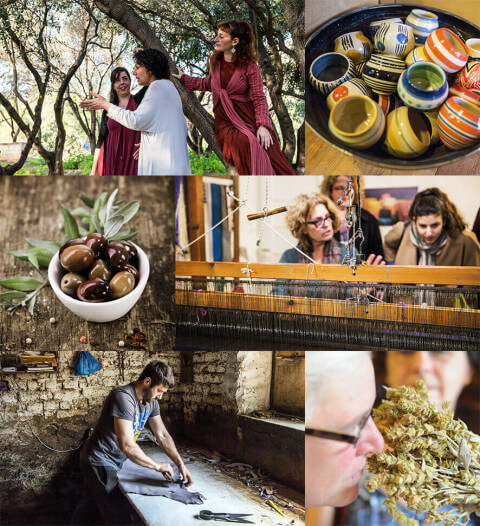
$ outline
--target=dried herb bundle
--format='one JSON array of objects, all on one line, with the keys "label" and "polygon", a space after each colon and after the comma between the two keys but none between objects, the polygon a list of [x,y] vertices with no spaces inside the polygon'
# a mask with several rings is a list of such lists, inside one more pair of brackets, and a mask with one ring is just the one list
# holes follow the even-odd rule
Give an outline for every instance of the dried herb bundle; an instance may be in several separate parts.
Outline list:
[{"label": "dried herb bundle", "polygon": [[[372,492],[383,486],[388,496],[384,503],[392,516],[400,525],[417,526],[418,522],[405,516],[397,507],[397,499],[406,500],[407,508],[417,513],[427,513],[427,523],[437,522],[450,526],[467,521],[470,513],[475,512],[480,516],[480,437],[469,431],[465,423],[453,418],[453,412],[448,409],[448,401],[438,406],[430,401],[425,383],[420,381],[415,387],[403,386],[398,389],[386,388],[387,398],[373,413],[374,419],[384,438],[387,449],[383,452],[368,458],[367,470],[376,476],[366,484],[368,490]],[[451,505],[456,509],[454,513],[437,510],[446,505]]]}]

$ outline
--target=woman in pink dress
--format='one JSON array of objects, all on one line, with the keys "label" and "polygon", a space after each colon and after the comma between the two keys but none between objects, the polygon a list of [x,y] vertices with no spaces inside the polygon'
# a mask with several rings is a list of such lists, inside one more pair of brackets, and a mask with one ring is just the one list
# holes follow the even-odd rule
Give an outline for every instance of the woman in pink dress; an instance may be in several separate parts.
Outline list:
[{"label": "woman in pink dress", "polygon": [[269,116],[267,99],[263,90],[263,83],[254,49],[255,38],[249,22],[232,20],[218,24],[218,32],[215,39],[216,50],[210,58],[210,77],[200,78],[187,75],[178,67],[178,74],[171,74],[183,83],[188,91],[211,91],[213,95],[213,106],[216,136],[226,162],[235,166],[239,175],[295,175],[294,170],[283,155]]},{"label": "woman in pink dress", "polygon": [[[107,117],[107,112],[103,110],[100,129],[95,151],[93,165],[90,175],[116,175],[138,175],[138,161],[134,157],[134,153],[137,149],[136,145],[140,143],[141,132],[128,129],[114,120]],[[126,110],[135,111],[143,98],[148,87],[145,87],[135,95],[131,95],[130,91],[131,85],[131,78],[129,72],[123,66],[114,69],[111,75],[111,83],[110,102]]]}]

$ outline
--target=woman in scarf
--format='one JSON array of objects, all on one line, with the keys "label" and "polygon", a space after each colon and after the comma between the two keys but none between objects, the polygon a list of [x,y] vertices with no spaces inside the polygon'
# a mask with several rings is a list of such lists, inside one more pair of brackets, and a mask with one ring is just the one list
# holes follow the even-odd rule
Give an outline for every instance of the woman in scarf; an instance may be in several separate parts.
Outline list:
[{"label": "woman in scarf", "polygon": [[210,77],[200,78],[187,75],[178,67],[178,74],[172,74],[183,83],[188,91],[211,91],[213,95],[213,103],[216,137],[226,162],[234,165],[240,175],[295,175],[294,171],[283,155],[269,116],[267,100],[263,90],[263,84],[254,49],[255,39],[251,26],[245,21],[234,21],[220,22],[215,40],[216,50],[210,58]]},{"label": "woman in scarf", "polygon": [[[95,151],[92,169],[90,175],[134,175],[138,175],[138,161],[133,157],[136,149],[136,144],[140,143],[140,132],[131,130],[108,118],[106,110],[102,114],[100,129]],[[117,67],[112,71],[111,80],[110,102],[115,105],[126,110],[135,111],[144,98],[147,87],[142,88],[137,94],[132,96],[130,92],[131,84],[131,78],[127,68]]]},{"label": "woman in scarf", "polygon": [[385,256],[387,261],[400,265],[445,266],[480,266],[480,246],[472,233],[466,230],[467,226],[454,204],[449,200],[448,196],[437,188],[430,188],[417,194],[409,210],[409,223],[398,222],[385,237]]},{"label": "woman in scarf", "polygon": [[99,95],[92,93],[94,99],[82,101],[81,107],[92,111],[102,109],[106,110],[109,118],[132,130],[141,130],[141,140],[138,161],[138,175],[190,175],[190,166],[186,140],[187,134],[187,127],[179,94],[170,79],[170,70],[167,57],[159,51],[154,49],[139,50],[134,54],[135,66],[134,75],[140,85],[149,87],[142,102],[135,111],[120,108]]}]

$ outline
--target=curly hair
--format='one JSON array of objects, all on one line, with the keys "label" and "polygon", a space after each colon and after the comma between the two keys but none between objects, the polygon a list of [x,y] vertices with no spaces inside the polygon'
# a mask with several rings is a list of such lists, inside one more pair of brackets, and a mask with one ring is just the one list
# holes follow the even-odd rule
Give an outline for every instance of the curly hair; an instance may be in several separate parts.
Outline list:
[{"label": "curly hair", "polygon": [[335,233],[340,229],[341,221],[336,207],[332,200],[328,197],[319,193],[311,193],[307,194],[301,194],[297,196],[292,204],[288,208],[286,219],[287,225],[292,235],[298,239],[303,250],[310,252],[314,249],[306,230],[306,222],[313,208],[319,204],[323,204],[329,212],[335,215],[333,222],[333,229]]},{"label": "curly hair", "polygon": [[151,387],[162,385],[167,388],[170,388],[174,386],[175,382],[173,373],[169,365],[164,362],[160,361],[151,361],[145,368],[139,377],[139,381],[143,380],[148,377],[151,378]]},{"label": "curly hair", "polygon": [[111,79],[111,89],[109,98],[110,102],[118,106],[119,100],[118,94],[114,88],[114,84],[119,78],[122,72],[125,72],[131,81],[131,77],[129,72],[126,68],[122,67],[117,67],[112,71],[110,81]]},{"label": "curly hair", "polygon": [[[334,185],[336,181],[339,176],[323,176],[323,178],[319,188],[319,192],[324,195],[331,196],[331,192]],[[353,176],[352,181],[352,185],[354,192],[354,197],[353,202],[358,204],[358,191],[357,178]],[[363,200],[365,196],[365,188],[364,177],[360,175],[361,197]]]},{"label": "curly hair", "polygon": [[[243,65],[251,61],[257,62],[257,59],[255,51],[255,37],[251,25],[246,21],[229,20],[221,22],[217,25],[217,28],[229,34],[232,40],[238,37],[239,41],[235,48],[235,63]],[[221,56],[223,52],[215,52],[214,57]]]},{"label": "curly hair", "polygon": [[150,48],[148,49],[140,50],[134,54],[134,59],[135,63],[146,68],[147,72],[155,76],[156,80],[166,79],[170,79],[170,66],[168,62],[167,56],[163,53],[155,49]]},{"label": "curly hair", "polygon": [[454,203],[450,201],[447,195],[438,188],[434,187],[418,193],[415,197],[408,214],[410,221],[414,222],[416,218],[429,215],[441,215],[443,220],[444,226],[451,238],[455,237],[466,229],[467,225],[458,211]]}]

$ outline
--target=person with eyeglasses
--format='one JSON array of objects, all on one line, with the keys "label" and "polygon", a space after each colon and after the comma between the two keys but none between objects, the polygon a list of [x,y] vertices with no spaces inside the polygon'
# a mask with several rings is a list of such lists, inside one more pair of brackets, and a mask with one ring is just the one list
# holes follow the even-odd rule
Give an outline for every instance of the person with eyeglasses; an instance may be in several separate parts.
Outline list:
[{"label": "person with eyeglasses", "polygon": [[[340,229],[334,233],[334,237],[339,243],[344,244],[348,241],[348,237],[349,229],[346,223],[346,209],[349,202],[349,196],[344,195],[349,177],[347,176],[324,176],[319,189],[320,193],[329,196],[337,206],[341,222]],[[369,212],[361,207],[361,225],[364,238],[361,248],[362,252],[367,255],[374,254],[384,256],[383,245],[377,219]],[[354,177],[352,182],[353,194],[353,202],[358,204],[358,187]],[[364,189],[363,177],[360,177],[361,193],[363,197]],[[358,251],[360,248],[360,238],[355,242]],[[340,205],[337,202],[344,196]]]},{"label": "person with eyeglasses", "polygon": [[215,120],[215,133],[225,161],[235,167],[239,175],[296,175],[294,170],[283,154],[269,115],[268,102],[263,89],[263,84],[255,50],[255,38],[252,27],[247,21],[230,20],[218,23],[214,52],[210,58],[210,74],[206,79],[187,75],[180,67],[172,76],[180,80],[188,91],[211,91],[213,96],[213,109]]},{"label": "person with eyeglasses", "polygon": [[[334,234],[339,230],[341,221],[338,209],[330,198],[319,193],[299,194],[288,208],[286,219],[287,225],[291,233],[298,241],[298,248],[319,264],[342,264],[346,251],[345,245],[340,243],[334,238]],[[311,263],[311,261],[296,250],[292,248],[285,251],[281,257],[280,263]],[[370,264],[376,265],[385,264],[381,255],[370,254],[366,261]]]},{"label": "person with eyeglasses", "polygon": [[306,351],[305,398],[305,479],[306,483],[305,500],[307,510],[306,521],[307,526],[320,525],[324,526],[328,523],[323,512],[329,513],[330,509],[317,507],[338,507],[348,505],[356,498],[368,455],[382,452],[384,445],[384,440],[371,417],[371,413],[375,398],[375,385],[374,372],[370,351]]},{"label": "person with eyeglasses", "polygon": [[[452,411],[456,411],[459,398],[464,390],[469,386],[476,371],[478,375],[480,355],[477,351],[374,351],[373,360],[377,376],[381,379],[380,383],[393,388],[398,388],[403,385],[415,385],[418,380],[424,381],[428,388],[430,399],[437,404],[449,402],[449,407]],[[361,526],[388,526],[397,525],[393,521],[383,505],[386,496],[381,490],[370,494],[365,487],[366,477],[361,482],[358,498],[343,512],[343,521],[332,521],[326,522],[321,526],[337,526],[341,524]],[[477,428],[471,430],[478,433],[478,412],[479,396],[477,391],[476,396],[476,413],[458,415],[469,425],[467,416]],[[417,520],[421,526],[427,526],[425,522],[425,515],[417,515],[402,508],[404,512],[411,518]],[[385,396],[383,385],[379,385],[377,391],[378,404]],[[480,523],[472,515],[469,525]],[[447,511],[452,508],[445,507],[442,511]],[[399,506],[403,507],[405,503],[399,502]]]}]

